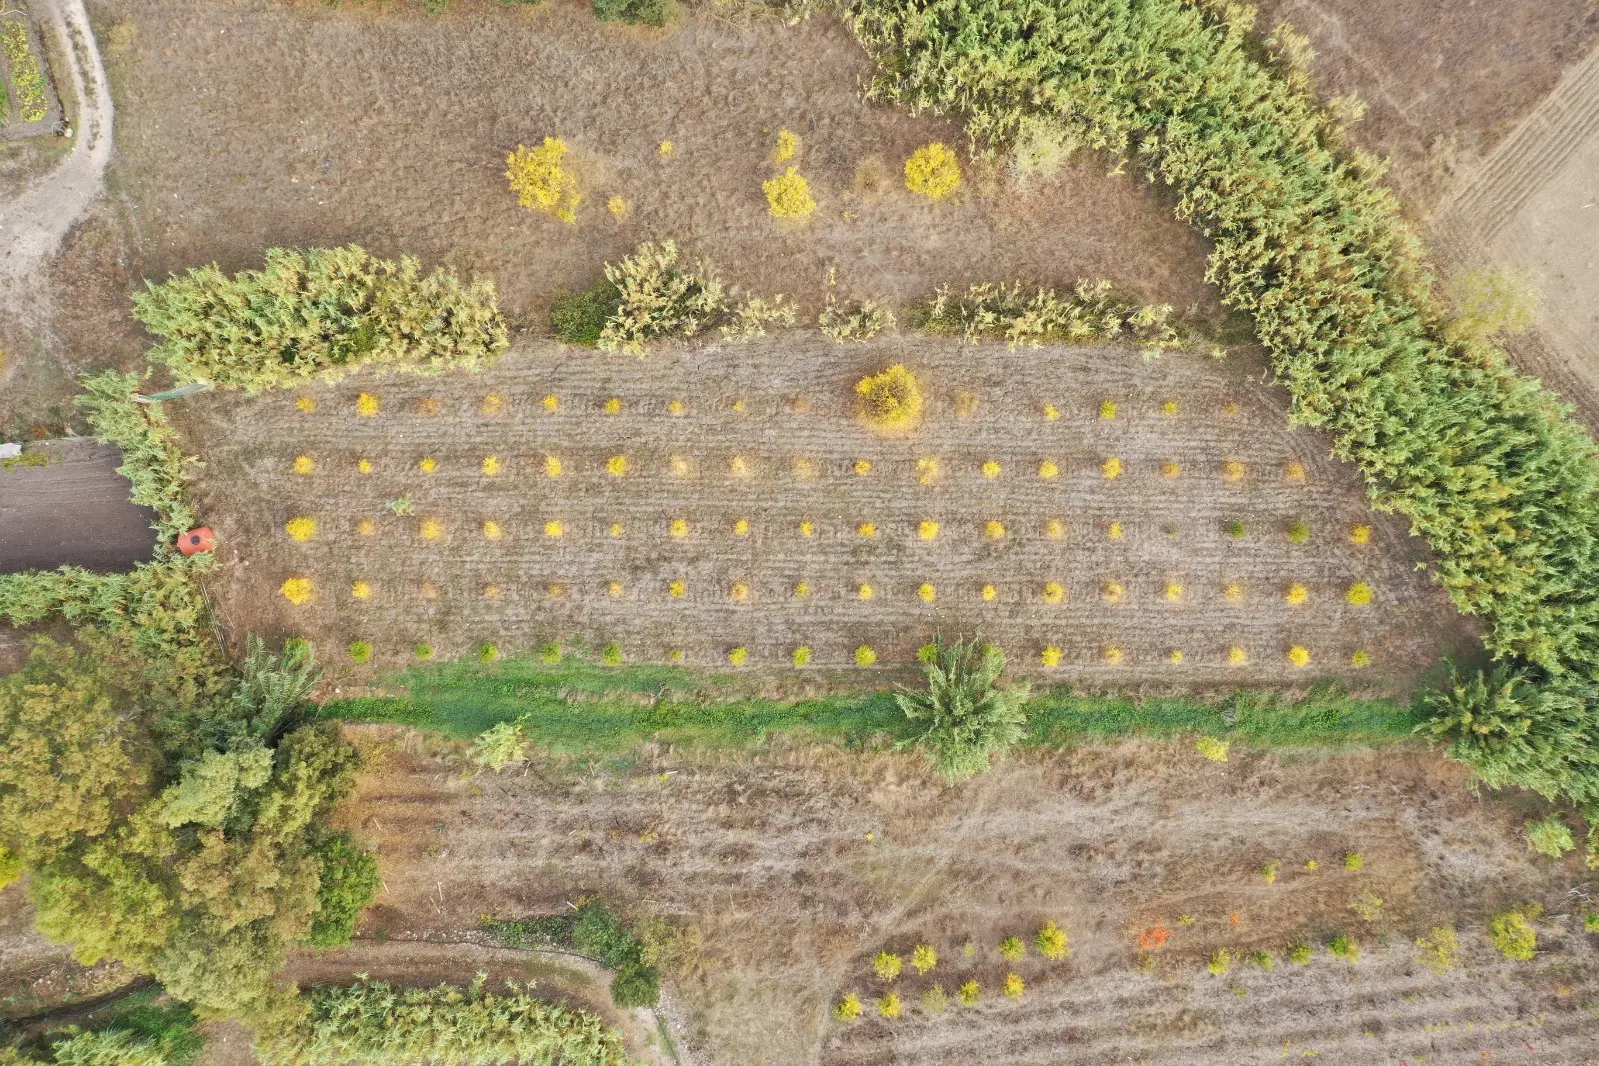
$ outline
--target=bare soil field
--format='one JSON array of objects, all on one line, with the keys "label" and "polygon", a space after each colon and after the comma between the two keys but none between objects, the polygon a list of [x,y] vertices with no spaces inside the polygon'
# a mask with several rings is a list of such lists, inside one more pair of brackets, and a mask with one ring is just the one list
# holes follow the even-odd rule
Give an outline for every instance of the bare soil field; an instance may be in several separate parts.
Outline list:
[{"label": "bare soil field", "polygon": [[[555,911],[592,890],[632,912],[666,915],[685,931],[668,986],[688,1011],[692,1062],[740,1064],[1030,1062],[1267,1063],[1318,1055],[1330,1063],[1589,1063],[1594,1055],[1595,957],[1578,917],[1589,881],[1575,858],[1559,864],[1530,855],[1518,835],[1530,809],[1512,800],[1478,801],[1465,790],[1462,768],[1416,752],[1292,759],[1242,754],[1213,765],[1182,745],[1135,743],[1011,757],[996,772],[955,788],[940,787],[913,757],[779,745],[756,755],[647,751],[635,762],[586,768],[544,762],[523,773],[468,775],[459,755],[389,726],[358,730],[378,759],[346,813],[350,827],[379,850],[384,888],[362,934],[412,939],[472,929],[483,914],[511,917]],[[907,955],[915,943],[933,944],[942,960],[930,974],[899,978],[906,1016],[893,1022],[876,1019],[870,957],[883,948]],[[1529,901],[1544,903],[1537,959],[1527,964],[1500,959],[1483,935],[1486,917]],[[1460,929],[1460,967],[1437,975],[1423,965],[1410,940],[1446,920]],[[1341,931],[1361,944],[1361,959],[1344,963],[1322,949],[1303,967],[1282,956],[1292,940],[1320,944]],[[1070,959],[1050,964],[1029,945],[1044,920],[1056,920],[1070,936]],[[830,1018],[830,1006],[849,991],[866,1000],[867,1018],[846,1027]],[[948,1014],[929,1017],[917,1003],[936,981],[952,998]],[[1004,963],[995,947],[1008,934],[1029,941],[1027,957]],[[1141,962],[1137,935],[1160,926],[1170,938]],[[1384,901],[1372,922],[1356,916],[1350,904],[1365,891]],[[1027,988],[1019,1003],[997,995],[1005,973],[1018,972]],[[978,1006],[963,1009],[953,992],[970,978],[984,989]],[[1234,957],[1226,976],[1207,974],[1206,959],[1225,947]],[[1271,972],[1245,961],[1256,950],[1275,956]],[[1340,859],[1358,851],[1364,868],[1350,872]],[[1271,861],[1281,866],[1274,884],[1260,872]]]},{"label": "bare soil field", "polygon": [[150,559],[155,545],[154,512],[129,501],[129,482],[116,472],[123,459],[117,449],[87,440],[61,440],[30,446],[26,455],[45,458],[47,465],[0,468],[0,573],[71,565],[106,572],[131,570],[136,563]]},{"label": "bare soil field", "polygon": [[[786,667],[802,645],[816,668],[847,665],[868,645],[884,664],[906,664],[932,635],[983,632],[1031,669],[1056,647],[1062,675],[1092,683],[1206,686],[1335,678],[1401,689],[1469,632],[1420,564],[1424,549],[1397,523],[1371,513],[1354,469],[1330,459],[1324,436],[1287,430],[1284,402],[1249,361],[1174,354],[1147,362],[1132,348],[1017,350],[911,335],[845,347],[814,333],[794,331],[751,344],[667,349],[640,360],[549,345],[526,348],[481,375],[369,378],[249,399],[213,393],[180,406],[189,447],[204,458],[195,496],[226,547],[218,610],[231,629],[309,635],[349,675],[348,644],[371,642],[373,670],[407,663],[420,642],[451,656],[491,643],[507,653],[557,641],[594,650],[614,641],[626,659],[722,668],[742,648],[751,667]],[[854,417],[853,382],[897,361],[922,378],[930,403],[924,425],[900,440],[874,435]],[[279,592],[290,579],[309,579],[311,602],[294,606]],[[289,535],[295,518],[315,521],[308,540]],[[363,393],[376,413],[357,412]]]},{"label": "bare soil field", "polygon": [[1284,20],[1308,37],[1317,55],[1312,67],[1318,92],[1325,98],[1355,92],[1370,108],[1353,132],[1355,142],[1393,161],[1390,181],[1415,218],[1424,218],[1458,176],[1486,157],[1555,86],[1564,70],[1584,57],[1599,40],[1599,8],[1587,0],[1396,0],[1384,4],[1355,0],[1259,0],[1260,28],[1269,29]]}]

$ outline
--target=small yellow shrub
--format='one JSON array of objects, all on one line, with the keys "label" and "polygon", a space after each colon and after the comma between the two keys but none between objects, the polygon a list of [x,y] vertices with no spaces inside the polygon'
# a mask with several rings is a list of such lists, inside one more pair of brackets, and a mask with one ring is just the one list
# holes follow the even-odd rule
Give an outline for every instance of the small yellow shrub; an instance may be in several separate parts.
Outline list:
[{"label": "small yellow shrub", "polygon": [[1245,465],[1239,461],[1233,460],[1223,464],[1223,476],[1226,481],[1236,483],[1242,480],[1246,472]]},{"label": "small yellow shrub", "polygon": [[311,457],[304,455],[300,455],[293,460],[292,467],[295,473],[301,475],[309,475],[314,471],[316,466],[315,462]]},{"label": "small yellow shrub", "polygon": [[792,655],[793,664],[797,667],[802,667],[808,665],[812,656],[812,650],[807,646],[802,645],[795,648]]},{"label": "small yellow shrub", "polygon": [[1310,661],[1310,654],[1307,649],[1302,646],[1295,645],[1290,648],[1287,653],[1288,660],[1294,667],[1299,668],[1307,666]]},{"label": "small yellow shrub", "polygon": [[968,1006],[975,1005],[980,999],[981,991],[979,983],[973,979],[962,984],[959,990],[959,997],[963,1005]]},{"label": "small yellow shrub", "polygon": [[837,1019],[846,1022],[855,1020],[862,1014],[862,1002],[856,994],[851,993],[844,996],[834,1009],[834,1014]]},{"label": "small yellow shrub", "polygon": [[732,585],[730,589],[730,596],[734,602],[742,603],[748,600],[750,593],[749,585],[743,582],[737,582]]},{"label": "small yellow shrub", "polygon": [[801,137],[786,128],[782,128],[777,134],[773,157],[774,163],[786,163],[795,158],[802,144]]},{"label": "small yellow shrub", "polygon": [[364,475],[372,473],[374,466],[373,462],[369,459],[365,458],[360,458],[357,464],[358,472]]},{"label": "small yellow shrub", "polygon": [[992,584],[985,584],[981,590],[981,596],[983,600],[991,602],[997,599],[997,588]]},{"label": "small yellow shrub", "polygon": [[1162,463],[1161,472],[1164,477],[1170,478],[1174,478],[1179,476],[1181,472],[1181,465],[1174,461],[1166,461]]},{"label": "small yellow shrub", "polygon": [[961,183],[961,170],[957,154],[942,142],[934,142],[917,149],[906,161],[904,167],[906,187],[909,191],[923,195],[935,201],[946,198],[956,191]]},{"label": "small yellow shrub", "polygon": [[797,598],[808,598],[811,592],[811,587],[808,581],[798,581],[793,587],[793,595]]},{"label": "small yellow shrub", "polygon": [[1288,588],[1285,594],[1285,601],[1291,605],[1302,605],[1308,601],[1308,590],[1303,584],[1293,583]]},{"label": "small yellow shrub", "polygon": [[902,1013],[902,1005],[900,997],[894,993],[890,993],[878,1000],[878,1010],[881,1017],[889,1020],[898,1019]]},{"label": "small yellow shrub", "polygon": [[918,527],[918,535],[921,540],[932,540],[936,538],[939,532],[940,526],[936,521],[928,520],[922,520]]},{"label": "small yellow shrub", "polygon": [[1121,539],[1124,535],[1124,531],[1123,524],[1119,522],[1110,522],[1106,528],[1106,532],[1109,539]]},{"label": "small yellow shrub", "polygon": [[869,584],[863,584],[859,586],[858,594],[860,599],[864,601],[871,600],[875,594],[874,588]]},{"label": "small yellow shrub", "polygon": [[918,596],[925,602],[929,603],[934,602],[936,595],[936,589],[934,585],[930,583],[922,583],[918,589]]},{"label": "small yellow shrub", "polygon": [[498,416],[504,412],[505,406],[505,400],[502,395],[495,393],[484,395],[480,405],[480,410],[483,415],[491,417]]},{"label": "small yellow shrub", "polygon": [[1243,665],[1248,663],[1248,655],[1246,650],[1239,646],[1231,646],[1228,651],[1227,660],[1230,665]]},{"label": "small yellow shrub", "polygon": [[688,477],[691,472],[691,464],[686,457],[678,455],[669,456],[668,468],[673,477]]},{"label": "small yellow shrub", "polygon": [[371,597],[373,590],[369,582],[362,580],[355,580],[351,586],[351,595],[356,599],[364,600]]},{"label": "small yellow shrub", "polygon": [[508,155],[506,177],[521,206],[553,215],[562,221],[575,224],[575,211],[582,199],[575,174],[562,162],[569,148],[563,139],[546,137],[541,146],[534,148],[520,145]]},{"label": "small yellow shrub", "polygon": [[917,476],[918,484],[925,486],[933,484],[938,480],[941,474],[941,464],[936,458],[918,458],[917,463]]},{"label": "small yellow shrub", "polygon": [[1372,531],[1370,526],[1362,524],[1353,527],[1350,532],[1350,538],[1351,542],[1357,545],[1364,545],[1370,541]]},{"label": "small yellow shrub", "polygon": [[1064,537],[1065,530],[1064,523],[1058,519],[1051,519],[1045,524],[1045,535],[1051,539],[1060,539]]},{"label": "small yellow shrub", "polygon": [[1042,409],[1046,421],[1057,421],[1060,417],[1060,412],[1058,408],[1051,404],[1045,404]]},{"label": "small yellow shrub", "polygon": [[1110,581],[1103,584],[1101,590],[1102,599],[1107,603],[1113,604],[1121,602],[1125,594],[1125,588],[1118,582]]},{"label": "small yellow shrub", "polygon": [[608,595],[612,598],[619,598],[623,596],[624,592],[624,587],[622,583],[618,581],[611,581],[608,587]]},{"label": "small yellow shrub", "polygon": [[358,414],[363,417],[375,417],[380,411],[380,402],[377,396],[363,392],[358,395],[356,402],[356,409]]},{"label": "small yellow shrub", "polygon": [[915,426],[920,419],[924,406],[920,385],[915,376],[901,364],[896,363],[880,373],[862,378],[855,386],[861,416],[870,426],[889,431],[905,430]]},{"label": "small yellow shrub", "polygon": [[549,413],[555,413],[559,408],[559,400],[557,396],[553,394],[547,394],[541,399],[541,404],[545,411]]},{"label": "small yellow shrub", "polygon": [[604,413],[609,416],[619,415],[622,410],[622,402],[620,398],[614,396],[607,399],[604,404],[602,409]]},{"label": "small yellow shrub", "polygon": [[869,522],[861,522],[857,528],[857,532],[860,537],[871,538],[876,536],[877,530],[875,523]]},{"label": "small yellow shrub", "polygon": [[1295,461],[1291,461],[1285,465],[1285,479],[1292,483],[1299,483],[1306,481],[1306,470],[1302,463]]},{"label": "small yellow shrub", "polygon": [[442,521],[436,518],[426,518],[420,523],[419,532],[422,539],[429,541],[439,540],[443,535],[444,527]]},{"label": "small yellow shrub", "polygon": [[668,587],[669,595],[673,598],[682,598],[686,593],[686,583],[679,579],[671,582]]},{"label": "small yellow shrub", "polygon": [[305,413],[311,413],[315,411],[317,407],[317,402],[314,397],[307,395],[302,395],[296,399],[295,405],[298,410]]},{"label": "small yellow shrub", "polygon": [[1061,663],[1063,656],[1062,650],[1059,647],[1051,645],[1044,648],[1041,653],[1040,658],[1042,665],[1048,668],[1057,668]]},{"label": "small yellow shrub", "polygon": [[680,518],[671,520],[669,528],[669,533],[672,538],[685,538],[689,535],[690,529],[689,524],[685,519]]},{"label": "small yellow shrub", "polygon": [[862,458],[856,460],[853,466],[854,472],[859,476],[867,476],[871,472],[873,465],[869,459]]},{"label": "small yellow shrub", "polygon": [[813,214],[817,206],[807,181],[794,167],[788,167],[785,173],[762,182],[762,189],[766,197],[771,216],[779,219],[790,220],[803,220]]},{"label": "small yellow shrub", "polygon": [[436,459],[432,457],[425,457],[418,462],[418,469],[425,474],[432,474],[438,469],[438,463]]},{"label": "small yellow shrub", "polygon": [[747,519],[740,518],[735,521],[732,528],[733,535],[741,537],[749,535],[750,527]]},{"label": "small yellow shrub", "polygon": [[813,522],[809,521],[802,521],[799,525],[799,533],[802,538],[809,538],[814,536],[815,532],[815,526]]},{"label": "small yellow shrub", "polygon": [[1053,479],[1059,476],[1060,471],[1058,463],[1052,459],[1046,459],[1040,463],[1039,470],[1039,476],[1044,479]]},{"label": "small yellow shrub", "polygon": [[1066,932],[1054,921],[1048,921],[1038,932],[1035,937],[1035,947],[1044,958],[1050,961],[1059,961],[1070,955],[1069,941]]},{"label": "small yellow shrub", "polygon": [[873,965],[874,971],[880,980],[891,983],[902,973],[903,961],[899,955],[885,951],[880,951],[873,959]]},{"label": "small yellow shrub", "polygon": [[1224,589],[1223,594],[1226,599],[1232,602],[1241,602],[1245,595],[1245,586],[1240,582],[1235,581],[1228,584]]},{"label": "small yellow shrub", "polygon": [[985,536],[989,539],[997,540],[1005,538],[1006,530],[1004,524],[997,520],[988,520],[985,525]]},{"label": "small yellow shrub", "polygon": [[376,534],[376,525],[375,520],[369,517],[363,517],[357,521],[355,529],[357,534],[363,536],[370,536]]},{"label": "small yellow shrub", "polygon": [[741,479],[750,477],[752,471],[751,464],[745,456],[734,456],[729,462],[729,472],[732,477]]},{"label": "small yellow shrub", "polygon": [[1168,659],[1172,665],[1179,665],[1184,661],[1185,657],[1184,652],[1180,649],[1172,649],[1169,653]]},{"label": "small yellow shrub", "polygon": [[1014,1001],[1022,1000],[1025,990],[1025,985],[1023,980],[1017,973],[1007,973],[1003,985],[1003,993],[1005,997]]},{"label": "small yellow shrub", "polygon": [[1229,754],[1229,744],[1217,738],[1202,735],[1195,743],[1195,750],[1209,761],[1218,762],[1227,762]]},{"label": "small yellow shrub", "polygon": [[1179,403],[1174,400],[1166,400],[1161,406],[1161,414],[1165,417],[1173,417],[1178,413],[1179,407]]},{"label": "small yellow shrub", "polygon": [[748,655],[747,649],[741,646],[731,649],[728,654],[728,660],[732,666],[741,666],[747,661]]},{"label": "small yellow shrub", "polygon": [[1043,588],[1042,595],[1043,601],[1047,604],[1054,605],[1062,603],[1065,598],[1065,590],[1059,582],[1047,582]]},{"label": "small yellow shrub", "polygon": [[621,455],[614,455],[609,458],[607,462],[607,470],[611,477],[621,478],[626,475],[629,467],[629,462],[625,456]]},{"label": "small yellow shrub", "polygon": [[662,158],[669,158],[675,153],[675,146],[673,141],[669,139],[665,139],[660,142],[658,146],[658,155]]},{"label": "small yellow shrub", "polygon": [[1120,665],[1124,659],[1124,653],[1122,649],[1114,646],[1110,646],[1103,649],[1101,657],[1104,663],[1111,666]]},{"label": "small yellow shrub", "polygon": [[312,538],[317,530],[317,523],[314,518],[306,517],[296,517],[288,521],[285,526],[286,533],[294,540],[298,542],[303,542]]},{"label": "small yellow shrub", "polygon": [[314,592],[312,583],[308,578],[300,577],[294,577],[284,581],[280,588],[280,592],[291,604],[298,606],[306,604],[313,598]]},{"label": "small yellow shrub", "polygon": [[1351,665],[1355,668],[1359,669],[1368,666],[1371,661],[1371,656],[1365,650],[1356,650],[1351,657]]},{"label": "small yellow shrub", "polygon": [[1184,587],[1181,583],[1171,582],[1166,585],[1163,594],[1165,599],[1170,602],[1177,602],[1182,599],[1184,591]]},{"label": "small yellow shrub", "polygon": [[1271,861],[1263,865],[1260,870],[1260,875],[1263,881],[1268,885],[1276,883],[1281,864],[1275,861]]},{"label": "small yellow shrub", "polygon": [[1101,468],[1103,477],[1108,480],[1112,480],[1118,478],[1123,472],[1123,464],[1120,458],[1113,457],[1105,460],[1102,464]]},{"label": "small yellow shrub", "polygon": [[1373,599],[1373,592],[1370,586],[1362,581],[1351,586],[1346,594],[1346,599],[1349,604],[1357,606],[1369,605]]},{"label": "small yellow shrub", "polygon": [[565,531],[564,524],[561,520],[550,520],[545,523],[544,529],[546,537],[557,538],[562,537]]},{"label": "small yellow shrub", "polygon": [[1223,976],[1229,971],[1232,959],[1231,954],[1227,949],[1221,949],[1210,956],[1207,962],[1207,969],[1213,976]]},{"label": "small yellow shrub", "polygon": [[627,202],[619,195],[611,195],[607,201],[607,210],[616,221],[623,221],[627,216],[629,209]]},{"label": "small yellow shrub", "polygon": [[866,645],[861,645],[855,650],[854,657],[855,662],[858,667],[869,667],[875,664],[878,658],[877,654],[874,649]]},{"label": "small yellow shrub", "polygon": [[1101,403],[1099,410],[1099,416],[1101,420],[1114,420],[1118,412],[1118,406],[1114,401],[1106,400]]},{"label": "small yellow shrub", "polygon": [[984,462],[981,469],[984,477],[990,480],[996,479],[1001,476],[1002,470],[1001,465],[996,461],[990,460]]},{"label": "small yellow shrub", "polygon": [[1017,962],[1026,955],[1026,946],[1020,937],[1011,936],[1003,939],[998,946],[1002,958],[1009,962]]},{"label": "small yellow shrub", "polygon": [[625,531],[623,524],[618,522],[610,524],[609,533],[613,538],[619,538],[623,536]]},{"label": "small yellow shrub", "polygon": [[917,974],[922,975],[936,967],[939,959],[935,948],[927,944],[920,944],[915,947],[912,953],[910,961]]},{"label": "small yellow shrub", "polygon": [[503,465],[502,460],[497,456],[491,455],[485,457],[482,461],[481,468],[483,475],[489,477],[494,477],[501,473],[503,469]]}]

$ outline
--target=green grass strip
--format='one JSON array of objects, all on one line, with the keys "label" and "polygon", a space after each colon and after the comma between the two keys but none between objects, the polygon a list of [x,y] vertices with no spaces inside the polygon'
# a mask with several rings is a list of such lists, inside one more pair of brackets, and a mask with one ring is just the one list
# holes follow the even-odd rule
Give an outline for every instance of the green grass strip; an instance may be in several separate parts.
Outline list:
[{"label": "green grass strip", "polygon": [[[322,715],[351,721],[397,723],[467,739],[499,723],[525,717],[524,728],[537,745],[558,754],[611,756],[653,741],[708,748],[747,748],[775,734],[856,747],[908,739],[913,731],[888,690],[868,691],[784,700],[751,693],[749,676],[702,676],[680,668],[649,666],[603,667],[569,655],[556,665],[519,657],[487,665],[468,660],[413,668],[393,679],[404,695],[333,700],[322,705]],[[1039,692],[1030,702],[1030,744],[1069,745],[1075,742],[1136,736],[1167,737],[1201,733],[1260,746],[1302,748],[1388,744],[1405,739],[1422,717],[1409,706],[1385,699],[1356,699],[1329,685],[1296,700],[1265,692],[1242,691],[1214,700],[1174,697],[1082,696],[1061,687]]]}]

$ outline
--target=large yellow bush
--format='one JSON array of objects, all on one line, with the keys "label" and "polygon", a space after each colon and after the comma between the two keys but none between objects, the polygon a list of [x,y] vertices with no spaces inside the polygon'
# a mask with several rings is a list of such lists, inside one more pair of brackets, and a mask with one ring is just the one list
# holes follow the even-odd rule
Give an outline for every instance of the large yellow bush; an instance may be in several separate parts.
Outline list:
[{"label": "large yellow bush", "polygon": [[923,403],[919,382],[902,364],[895,364],[880,373],[863,378],[855,385],[862,417],[873,426],[886,430],[900,430],[912,428],[920,419]]},{"label": "large yellow bush", "polygon": [[916,150],[905,162],[906,187],[910,191],[924,195],[933,200],[941,200],[952,194],[961,185],[961,174],[958,158],[953,150],[941,142],[934,142]]},{"label": "large yellow bush", "polygon": [[507,157],[506,177],[522,206],[554,215],[563,221],[576,224],[575,210],[582,199],[575,174],[562,162],[569,148],[564,140],[547,137],[537,149],[521,145]]},{"label": "large yellow bush", "polygon": [[810,216],[817,207],[807,180],[790,166],[784,173],[762,183],[762,188],[768,202],[770,214],[777,219],[801,220]]}]

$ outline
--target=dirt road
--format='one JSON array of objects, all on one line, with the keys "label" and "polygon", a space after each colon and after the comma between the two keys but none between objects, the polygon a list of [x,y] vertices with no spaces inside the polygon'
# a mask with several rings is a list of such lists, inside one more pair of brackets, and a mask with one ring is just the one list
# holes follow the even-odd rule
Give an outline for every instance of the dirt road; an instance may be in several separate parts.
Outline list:
[{"label": "dirt road", "polygon": [[122,458],[117,449],[82,439],[31,446],[28,453],[48,456],[48,465],[0,470],[0,573],[74,565],[100,571],[123,571],[151,557],[155,541],[151,525],[155,513],[129,501],[129,482],[116,472]]},{"label": "dirt road", "polygon": [[59,168],[9,203],[0,205],[0,291],[31,276],[59,246],[63,237],[101,192],[104,172],[111,155],[113,107],[106,76],[82,0],[35,0],[33,8],[43,32],[61,42],[60,53],[70,57],[67,71],[57,71],[57,85],[68,84],[77,103],[76,148]]}]

